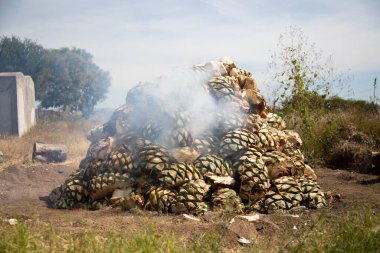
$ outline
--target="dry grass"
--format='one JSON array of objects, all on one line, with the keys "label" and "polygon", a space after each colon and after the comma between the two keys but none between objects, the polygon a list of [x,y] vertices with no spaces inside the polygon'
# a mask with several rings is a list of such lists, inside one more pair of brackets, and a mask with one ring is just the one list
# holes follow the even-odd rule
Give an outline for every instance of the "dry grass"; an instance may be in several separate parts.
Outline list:
[{"label": "dry grass", "polygon": [[0,165],[0,170],[13,165],[29,165],[32,161],[33,144],[36,142],[59,144],[65,144],[68,148],[68,160],[64,163],[75,166],[79,164],[80,160],[84,158],[90,142],[86,138],[86,134],[95,124],[96,120],[85,120],[78,118],[64,118],[60,120],[44,118],[39,120],[36,126],[27,134],[21,138],[13,136],[2,138],[0,138],[0,149],[4,154],[5,162]]},{"label": "dry grass", "polygon": [[309,129],[303,124],[300,116],[295,113],[285,115],[285,119],[287,123],[288,128],[296,131],[301,135],[303,142],[303,151],[312,162],[317,163],[321,162],[339,142],[345,133],[341,131],[341,129],[350,128],[365,134],[371,140],[371,144],[368,144],[371,149],[376,150],[380,150],[380,113],[373,111],[363,111],[361,108],[349,107],[344,109],[340,108],[327,111],[323,114],[317,113],[311,113],[311,117],[312,123]]}]

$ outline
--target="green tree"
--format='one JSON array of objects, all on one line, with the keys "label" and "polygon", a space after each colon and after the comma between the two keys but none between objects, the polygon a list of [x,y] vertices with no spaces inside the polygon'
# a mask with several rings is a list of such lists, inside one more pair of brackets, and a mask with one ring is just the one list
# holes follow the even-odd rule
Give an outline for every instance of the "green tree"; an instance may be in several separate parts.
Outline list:
[{"label": "green tree", "polygon": [[[3,36],[0,40],[0,72],[22,72],[27,75],[30,75],[35,81],[41,69],[44,55],[45,55],[46,51],[43,47],[36,42],[29,39],[22,40],[18,37],[14,36],[8,37]],[[37,99],[41,99],[39,95],[42,88],[36,82],[36,95]]]},{"label": "green tree", "polygon": [[40,101],[40,106],[45,108],[54,107],[71,112],[82,112],[84,116],[87,116],[93,111],[96,104],[106,98],[106,94],[110,85],[110,76],[108,72],[102,70],[93,62],[92,55],[82,49],[72,48],[52,49],[48,50],[30,39],[26,39],[22,40],[16,36],[8,37],[3,36],[0,40],[0,72],[21,72],[32,77],[34,81],[36,90],[36,99]]},{"label": "green tree", "polygon": [[44,58],[43,64],[40,72],[36,80],[45,89],[40,93],[41,101],[41,106],[46,108],[51,107],[60,107],[66,111],[75,112],[80,111],[87,117],[93,110],[95,105],[106,98],[106,94],[110,85],[110,78],[109,73],[102,70],[92,62],[92,55],[82,49],[72,48],[62,48],[58,49],[49,50]]}]

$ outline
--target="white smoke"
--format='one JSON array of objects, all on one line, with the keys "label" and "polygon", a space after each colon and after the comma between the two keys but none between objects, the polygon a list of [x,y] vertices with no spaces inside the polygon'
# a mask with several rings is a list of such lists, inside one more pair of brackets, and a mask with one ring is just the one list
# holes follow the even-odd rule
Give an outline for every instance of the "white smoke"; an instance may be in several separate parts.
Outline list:
[{"label": "white smoke", "polygon": [[[126,102],[134,108],[135,112],[132,118],[127,119],[141,128],[153,122],[163,135],[170,133],[176,126],[168,115],[177,115],[182,114],[189,117],[186,127],[194,138],[208,130],[216,129],[219,119],[233,111],[237,112],[228,100],[222,102],[215,99],[210,93],[208,83],[212,78],[226,74],[226,70],[221,62],[212,61],[195,66],[191,68],[178,68],[165,75],[162,76],[152,83],[143,83],[131,89],[127,96]],[[158,137],[158,143],[165,146],[163,142],[163,138]],[[224,111],[228,112],[223,114]]]}]

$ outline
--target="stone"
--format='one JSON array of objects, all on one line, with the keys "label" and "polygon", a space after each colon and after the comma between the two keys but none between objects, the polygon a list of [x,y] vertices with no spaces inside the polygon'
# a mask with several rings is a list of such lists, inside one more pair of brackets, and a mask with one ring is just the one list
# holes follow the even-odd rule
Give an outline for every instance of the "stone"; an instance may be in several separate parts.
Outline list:
[{"label": "stone", "polygon": [[67,159],[67,155],[68,151],[67,146],[59,144],[51,144],[39,143],[35,143],[33,149],[33,160],[41,162],[63,162]]},{"label": "stone", "polygon": [[27,133],[36,123],[35,102],[35,90],[33,81],[30,76],[25,76],[20,72],[11,72],[7,73],[0,73],[0,125],[0,136],[17,135],[20,137]]}]

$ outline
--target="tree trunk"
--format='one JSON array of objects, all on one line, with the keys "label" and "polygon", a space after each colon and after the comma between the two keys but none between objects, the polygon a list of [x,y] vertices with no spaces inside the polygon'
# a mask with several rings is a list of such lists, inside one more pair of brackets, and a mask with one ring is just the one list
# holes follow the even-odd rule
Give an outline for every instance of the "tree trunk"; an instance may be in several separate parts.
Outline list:
[{"label": "tree trunk", "polygon": [[41,162],[62,162],[66,160],[67,158],[67,153],[68,151],[67,146],[58,144],[53,144],[35,143],[33,149],[33,160]]}]

